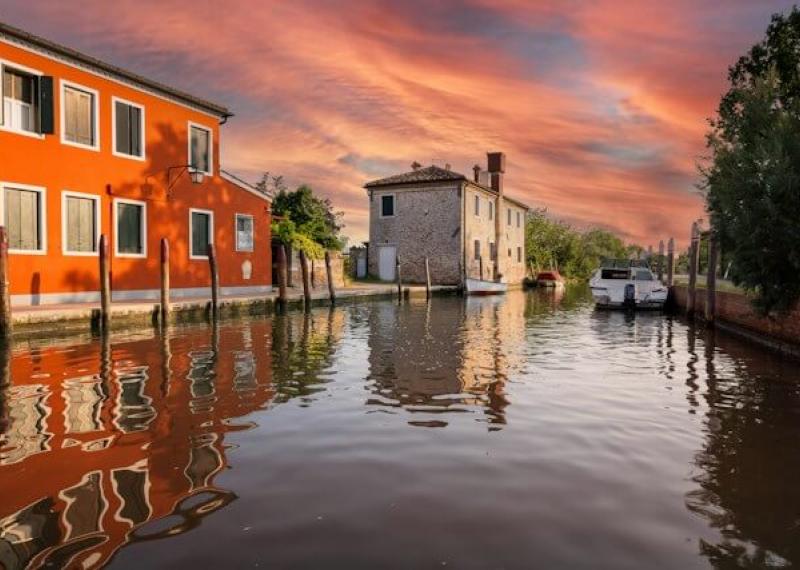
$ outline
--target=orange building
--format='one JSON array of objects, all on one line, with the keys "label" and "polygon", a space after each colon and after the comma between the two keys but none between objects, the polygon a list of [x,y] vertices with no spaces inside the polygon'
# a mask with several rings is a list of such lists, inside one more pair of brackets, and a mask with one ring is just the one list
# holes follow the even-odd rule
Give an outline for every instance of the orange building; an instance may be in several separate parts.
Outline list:
[{"label": "orange building", "polygon": [[9,235],[9,276],[12,305],[95,301],[99,299],[98,244],[101,233],[108,237],[113,300],[158,299],[160,239],[169,239],[172,297],[189,297],[209,294],[208,243],[215,244],[222,294],[259,294],[271,290],[270,200],[267,195],[220,169],[220,128],[232,115],[226,108],[182,92],[4,24],[0,23],[0,71],[2,75],[0,126],[0,218]]}]

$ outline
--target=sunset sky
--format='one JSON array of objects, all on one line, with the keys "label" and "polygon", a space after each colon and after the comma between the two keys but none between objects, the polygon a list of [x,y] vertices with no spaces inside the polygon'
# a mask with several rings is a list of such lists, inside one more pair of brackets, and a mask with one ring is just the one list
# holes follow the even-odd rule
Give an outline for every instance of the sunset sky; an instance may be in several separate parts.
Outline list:
[{"label": "sunset sky", "polygon": [[727,66],[762,37],[772,12],[788,10],[790,1],[727,0],[723,2],[477,0],[457,2],[416,1],[228,0],[224,2],[176,0],[55,0],[33,1],[1,0],[0,20],[230,107],[236,114],[223,131],[223,167],[255,181],[264,170],[284,174],[291,187],[306,182],[345,212],[346,233],[354,242],[367,238],[365,181],[408,170],[411,162],[449,164],[467,175],[476,162],[484,166],[486,151],[505,150],[508,160],[506,187],[512,195],[581,227],[602,225],[646,246],[673,235],[683,243],[692,220],[702,215],[702,202],[695,187],[697,161],[703,152],[706,123],[726,85]]}]

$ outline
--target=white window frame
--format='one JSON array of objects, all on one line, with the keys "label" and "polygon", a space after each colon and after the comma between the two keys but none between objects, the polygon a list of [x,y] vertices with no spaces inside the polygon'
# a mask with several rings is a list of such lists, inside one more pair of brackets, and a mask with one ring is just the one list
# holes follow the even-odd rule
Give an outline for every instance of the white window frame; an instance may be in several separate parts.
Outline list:
[{"label": "white window frame", "polygon": [[[204,130],[209,133],[209,170],[205,171],[196,170],[213,177],[214,167],[214,148],[213,129],[205,125],[191,121],[188,121],[187,125],[187,165],[191,165],[192,151],[192,128],[196,128]],[[190,168],[190,170],[195,170],[197,169]]]},{"label": "white window frame", "polygon": [[476,218],[480,218],[481,212],[481,199],[480,194],[474,194],[475,200],[473,205],[473,209],[474,215]]},{"label": "white window frame", "polygon": [[[101,198],[97,195],[67,190],[62,190],[61,197],[61,222],[62,230],[61,234],[62,246],[62,255],[67,256],[97,256],[99,253],[99,241],[101,233]],[[76,251],[71,251],[67,249],[68,245],[67,232],[67,197],[72,197],[90,199],[94,200],[95,224],[95,251],[88,252]]]},{"label": "white window frame", "polygon": [[26,255],[47,255],[47,200],[45,187],[36,186],[5,181],[0,181],[0,221],[5,227],[5,190],[8,188],[39,192],[40,222],[39,226],[40,236],[40,248],[33,250],[22,250],[13,248],[9,248],[9,254]]},{"label": "white window frame", "polygon": [[[5,95],[3,91],[2,76],[3,68],[8,67],[20,71],[24,73],[37,76],[38,80],[45,74],[41,71],[23,66],[11,61],[0,58],[0,105],[4,105],[4,99]],[[41,140],[45,138],[44,134],[17,129],[6,126],[5,114],[1,113],[2,119],[0,122],[0,131],[18,134]]]},{"label": "white window frame", "polygon": [[[114,253],[115,257],[126,258],[136,258],[138,259],[147,258],[148,229],[147,216],[147,203],[143,201],[124,198],[114,198],[113,203],[113,217]],[[128,204],[142,207],[141,227],[142,235],[142,253],[128,253],[119,251],[118,220],[118,204]]]},{"label": "white window frame", "polygon": [[[62,144],[79,148],[96,151],[100,151],[100,117],[99,94],[98,90],[70,81],[63,79],[59,79],[59,105],[60,127],[60,139]],[[93,98],[93,112],[94,116],[93,123],[93,145],[88,145],[76,142],[70,141],[66,139],[65,124],[66,104],[65,106],[65,93],[67,88],[70,88],[92,94]]]},{"label": "white window frame", "polygon": [[[253,215],[249,214],[240,213],[236,213],[234,217],[234,243],[236,252],[253,252],[255,245],[255,219]],[[248,218],[251,220],[252,238],[252,247],[249,249],[240,249],[238,241],[238,218]]]},{"label": "white window frame", "polygon": [[[379,195],[379,199],[380,198],[378,207],[379,209],[379,218],[383,219],[394,218],[397,212],[397,206],[396,193],[383,193]],[[383,215],[383,198],[391,195],[393,202],[393,213],[390,215]]]},{"label": "white window frame", "polygon": [[208,255],[193,255],[192,251],[193,239],[193,229],[192,214],[195,213],[209,214],[209,244],[215,244],[214,235],[214,212],[210,210],[194,208],[189,208],[189,224],[188,247],[188,251],[190,260],[208,260]]},{"label": "white window frame", "polygon": [[[111,100],[112,114],[112,154],[117,157],[140,161],[146,161],[146,141],[145,136],[146,112],[144,104],[138,103],[118,97],[112,96]],[[116,117],[117,103],[119,103],[140,109],[141,115],[140,136],[141,146],[141,155],[133,155],[119,152],[116,147],[117,142]]]}]

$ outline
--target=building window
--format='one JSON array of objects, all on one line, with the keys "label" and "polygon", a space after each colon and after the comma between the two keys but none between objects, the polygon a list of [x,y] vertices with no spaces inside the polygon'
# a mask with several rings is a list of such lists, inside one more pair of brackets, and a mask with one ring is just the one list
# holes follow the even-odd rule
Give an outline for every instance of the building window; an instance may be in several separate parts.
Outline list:
[{"label": "building window", "polygon": [[518,262],[522,262],[522,247],[518,246],[517,249],[517,260]]},{"label": "building window", "polygon": [[512,225],[512,212],[510,208],[507,208],[507,225],[510,226]]},{"label": "building window", "polygon": [[474,259],[479,261],[481,257],[481,253],[480,240],[474,240]]},{"label": "building window", "polygon": [[189,165],[195,170],[203,172],[210,175],[212,172],[212,131],[205,127],[193,123],[189,123]]},{"label": "building window", "polygon": [[7,230],[9,246],[9,251],[16,253],[42,253],[46,252],[45,241],[45,230],[46,226],[45,211],[44,188],[12,184],[0,186],[3,192],[3,222]]},{"label": "building window", "polygon": [[6,129],[19,132],[38,133],[39,108],[38,95],[38,76],[27,73],[3,65],[2,72],[2,124]]},{"label": "building window", "polygon": [[97,252],[99,236],[99,196],[73,192],[62,192],[62,249],[64,254],[71,255],[92,255]]},{"label": "building window", "polygon": [[509,248],[507,249],[508,257],[509,258],[513,257],[512,256],[512,250],[513,249]]},{"label": "building window", "polygon": [[190,258],[195,259],[207,259],[209,250],[208,246],[213,242],[213,212],[204,210],[190,209]]},{"label": "building window", "polygon": [[146,213],[146,203],[141,201],[116,199],[114,212],[115,218],[116,240],[116,255],[120,257],[130,257],[143,258],[147,256],[146,247],[147,228]]},{"label": "building window", "polygon": [[493,220],[494,212],[494,203],[491,201],[489,201],[489,220]]},{"label": "building window", "polygon": [[113,135],[114,145],[113,154],[125,157],[143,159],[145,155],[144,143],[144,107],[121,99],[112,98],[113,108]]},{"label": "building window", "polygon": [[516,214],[516,225],[518,228],[521,227],[521,214],[522,213],[518,212]]},{"label": "building window", "polygon": [[480,216],[480,198],[477,194],[474,199],[474,212],[475,216]]},{"label": "building window", "polygon": [[98,91],[62,81],[61,117],[62,121],[62,143],[97,150],[99,149],[98,112]]},{"label": "building window", "polygon": [[395,196],[392,194],[388,195],[381,195],[381,217],[393,217],[395,214]]},{"label": "building window", "polygon": [[494,243],[490,241],[489,245],[490,261],[495,261],[497,256],[496,255],[496,248]]},{"label": "building window", "polygon": [[254,219],[252,215],[236,214],[235,218],[236,232],[236,251],[245,252],[252,252],[254,249]]}]

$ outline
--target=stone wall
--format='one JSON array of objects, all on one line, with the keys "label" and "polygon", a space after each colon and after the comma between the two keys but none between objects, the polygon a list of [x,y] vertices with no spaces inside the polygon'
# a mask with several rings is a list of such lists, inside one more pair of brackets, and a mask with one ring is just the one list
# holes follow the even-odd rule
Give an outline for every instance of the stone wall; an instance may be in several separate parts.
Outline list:
[{"label": "stone wall", "polygon": [[[718,321],[729,323],[756,333],[766,335],[774,339],[796,345],[800,343],[800,307],[796,308],[787,315],[779,317],[762,317],[755,312],[748,296],[738,293],[716,291],[716,317]],[[673,301],[679,310],[685,311],[688,297],[688,287],[684,285],[677,285],[672,288]],[[698,289],[695,298],[695,310],[698,315],[703,315],[705,311],[706,297],[707,293],[705,289]]]},{"label": "stone wall", "polygon": [[[315,288],[327,288],[327,276],[324,259],[318,260],[308,260],[309,266],[309,277],[312,283]],[[333,252],[331,255],[331,267],[335,287],[345,287],[344,264],[344,258],[342,254]],[[303,284],[302,279],[302,271],[298,252],[292,250],[289,271],[289,281],[292,287],[302,288]]]},{"label": "stone wall", "polygon": [[[469,185],[466,190],[466,213],[465,220],[467,272],[470,277],[478,277],[480,273],[480,263],[476,256],[475,245],[476,239],[480,244],[480,253],[483,258],[483,279],[491,279],[493,275],[493,263],[490,258],[490,245],[496,241],[495,216],[499,214],[494,211],[496,202],[495,195],[475,185]],[[526,274],[524,241],[525,237],[525,210],[509,200],[505,200],[499,213],[503,233],[500,246],[500,270],[504,280],[510,284],[521,284]],[[511,209],[511,225],[508,224],[508,209]],[[477,197],[479,205],[477,216],[475,203]],[[492,204],[491,214],[490,218],[490,203]]]},{"label": "stone wall", "polygon": [[[428,256],[432,284],[453,285],[461,283],[461,235],[460,228],[461,214],[460,183],[444,182],[436,185],[373,189],[370,194],[369,275],[377,277],[381,246],[395,246],[400,260],[403,282],[422,284],[425,280],[424,258]],[[395,194],[395,215],[385,218],[380,217],[381,195]]]}]

